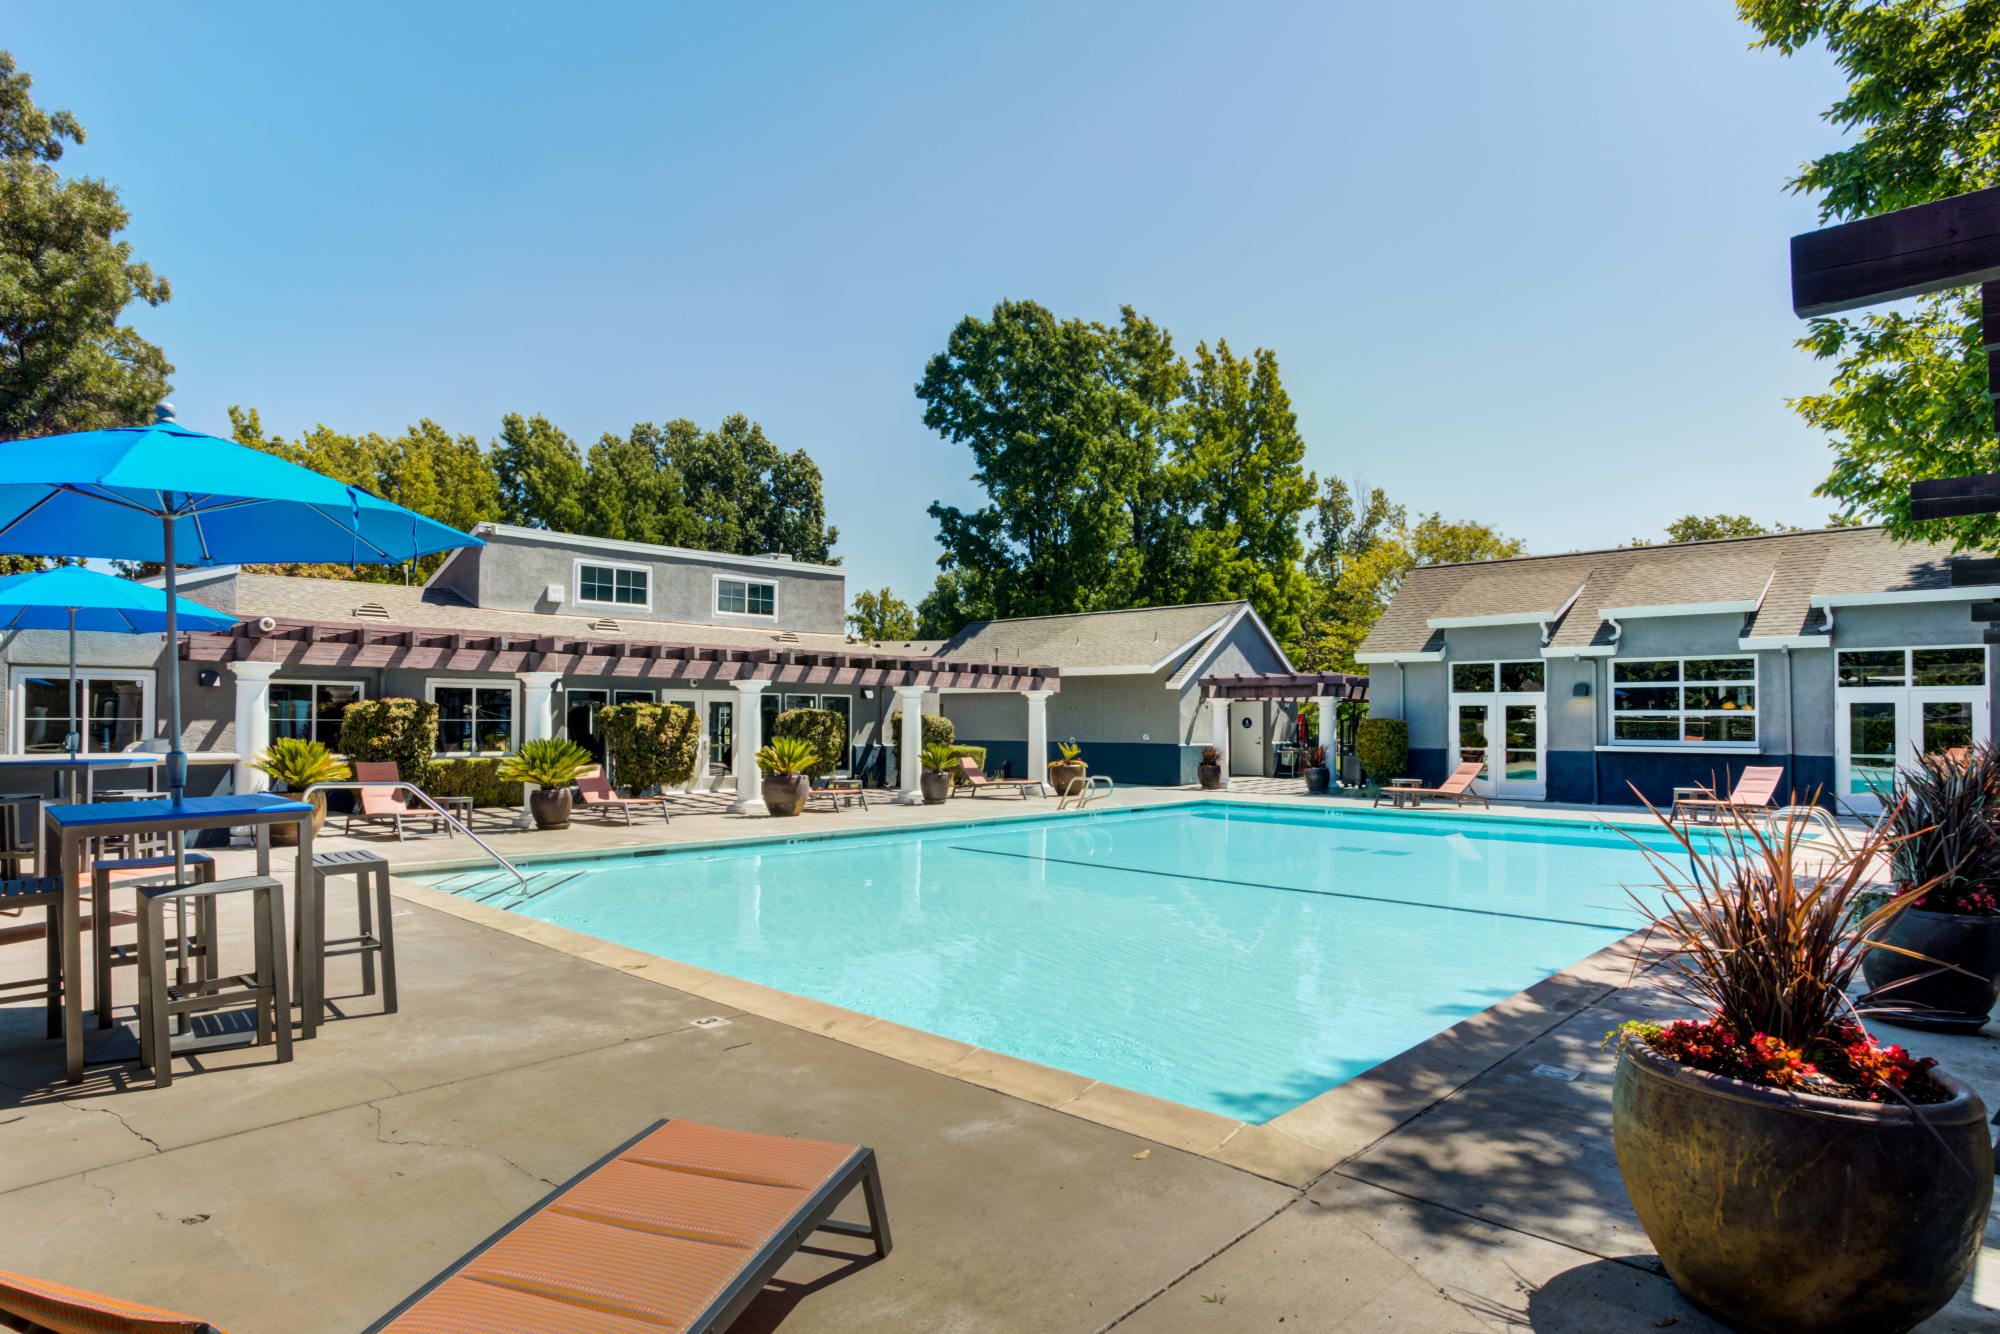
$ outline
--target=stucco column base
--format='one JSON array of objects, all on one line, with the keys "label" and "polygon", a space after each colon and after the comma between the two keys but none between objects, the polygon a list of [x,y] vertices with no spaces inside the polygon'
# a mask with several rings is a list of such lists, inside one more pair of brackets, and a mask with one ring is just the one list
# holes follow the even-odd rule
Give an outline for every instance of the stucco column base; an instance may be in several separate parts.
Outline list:
[{"label": "stucco column base", "polygon": [[1020,692],[1026,700],[1028,708],[1026,730],[1027,750],[1026,771],[1021,777],[1036,780],[1042,784],[1042,793],[1047,794],[1048,751],[1046,706],[1053,690],[1028,690]]},{"label": "stucco column base", "polygon": [[1212,744],[1219,751],[1220,787],[1227,788],[1230,784],[1231,761],[1230,752],[1231,737],[1229,727],[1230,708],[1228,700],[1219,697],[1210,699]]},{"label": "stucco column base", "polygon": [[900,790],[892,801],[901,805],[916,805],[924,803],[921,789],[922,707],[924,686],[895,686],[896,705],[902,714],[901,734],[898,745],[900,776]]},{"label": "stucco column base", "polygon": [[766,817],[770,811],[761,796],[761,774],[755,756],[764,744],[762,737],[761,693],[768,683],[760,680],[740,680],[733,683],[736,691],[733,754],[737,791],[736,799],[728,809],[730,813]]}]

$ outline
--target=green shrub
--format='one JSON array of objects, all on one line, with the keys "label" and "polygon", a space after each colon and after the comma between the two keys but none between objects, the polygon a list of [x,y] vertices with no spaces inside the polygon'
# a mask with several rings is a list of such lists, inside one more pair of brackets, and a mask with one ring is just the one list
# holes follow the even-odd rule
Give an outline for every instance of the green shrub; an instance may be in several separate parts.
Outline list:
[{"label": "green shrub", "polygon": [[819,778],[831,775],[839,766],[840,759],[848,753],[848,722],[845,715],[830,710],[812,709],[795,709],[780,713],[772,727],[772,738],[798,738],[810,743],[818,758],[806,772],[810,777]]},{"label": "green shrub", "polygon": [[430,791],[429,775],[437,745],[438,708],[434,703],[405,698],[385,698],[357,701],[344,709],[337,748],[353,762],[395,762],[401,779]]},{"label": "green shrub", "polygon": [[685,782],[693,775],[698,752],[699,722],[693,710],[681,705],[638,702],[603,707],[597,714],[613,783],[639,794],[654,786],[671,787]]},{"label": "green shrub", "polygon": [[1404,775],[1408,761],[1408,724],[1402,719],[1369,718],[1360,721],[1355,742],[1355,752],[1369,778],[1380,784]]},{"label": "green shrub", "polygon": [[502,760],[495,758],[438,759],[431,764],[429,777],[424,786],[427,793],[433,797],[458,796],[470,797],[476,807],[519,807],[523,793],[521,783],[504,781],[498,776]]},{"label": "green shrub", "polygon": [[[921,718],[921,743],[926,746],[934,744],[951,745],[955,742],[955,729],[950,719],[939,715],[923,714]],[[886,741],[892,745],[900,745],[901,739],[902,713],[898,710],[890,714]]]},{"label": "green shrub", "polygon": [[957,761],[961,757],[970,757],[981,771],[985,772],[987,750],[984,746],[954,745],[950,747],[950,768],[953,773],[955,786],[967,786],[969,782],[958,769]]}]

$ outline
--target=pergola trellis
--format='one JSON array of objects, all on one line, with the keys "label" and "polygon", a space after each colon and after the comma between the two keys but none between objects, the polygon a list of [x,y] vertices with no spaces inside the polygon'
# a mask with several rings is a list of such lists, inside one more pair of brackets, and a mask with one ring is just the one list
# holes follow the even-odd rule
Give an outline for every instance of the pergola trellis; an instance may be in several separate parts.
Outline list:
[{"label": "pergola trellis", "polygon": [[1344,702],[1364,702],[1368,697],[1369,680],[1365,675],[1342,673],[1270,673],[1209,677],[1200,682],[1200,697],[1220,704],[1211,708],[1213,744],[1223,755],[1223,783],[1227,783],[1229,743],[1229,711],[1225,704],[1231,701],[1286,702],[1316,701],[1318,709],[1316,744],[1327,747],[1331,757],[1353,749],[1353,721],[1342,727],[1337,706]]}]

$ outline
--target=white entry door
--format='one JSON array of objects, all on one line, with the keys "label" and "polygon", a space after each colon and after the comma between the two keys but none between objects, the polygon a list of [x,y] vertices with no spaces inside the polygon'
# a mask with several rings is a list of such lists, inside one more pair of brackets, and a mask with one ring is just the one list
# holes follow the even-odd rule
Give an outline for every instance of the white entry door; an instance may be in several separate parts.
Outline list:
[{"label": "white entry door", "polygon": [[1453,708],[1456,748],[1451,757],[1452,767],[1475,759],[1484,765],[1472,789],[1488,797],[1539,800],[1546,796],[1545,745],[1541,700],[1498,695],[1454,700]]},{"label": "white entry door", "polygon": [[1893,788],[1896,769],[1923,753],[1937,753],[1986,742],[1990,736],[1990,702],[1985,688],[1948,687],[1872,688],[1836,691],[1837,797],[1842,810],[1865,815],[1878,814]]},{"label": "white entry door", "polygon": [[1230,717],[1229,773],[1233,776],[1260,777],[1264,775],[1265,738],[1264,733],[1264,703],[1256,701],[1231,701],[1229,705]]},{"label": "white entry door", "polygon": [[1454,714],[1456,747],[1451,767],[1477,760],[1483,766],[1473,785],[1475,791],[1486,796],[1493,796],[1495,767],[1492,762],[1491,747],[1493,702],[1489,698],[1476,701],[1461,701],[1456,704]]}]

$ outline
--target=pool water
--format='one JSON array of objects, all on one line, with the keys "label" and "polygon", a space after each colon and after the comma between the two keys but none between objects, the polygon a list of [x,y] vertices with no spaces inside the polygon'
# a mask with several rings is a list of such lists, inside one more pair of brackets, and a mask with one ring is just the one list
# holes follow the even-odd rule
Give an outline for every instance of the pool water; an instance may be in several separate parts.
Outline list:
[{"label": "pool water", "polygon": [[[1641,924],[1626,887],[1644,888],[1654,877],[1630,837],[1601,826],[1208,803],[1155,809],[535,864],[533,898],[504,893],[491,901],[579,932],[1231,1117],[1262,1123],[1607,945]],[[418,877],[448,891],[486,896],[513,883],[484,871]]]}]

